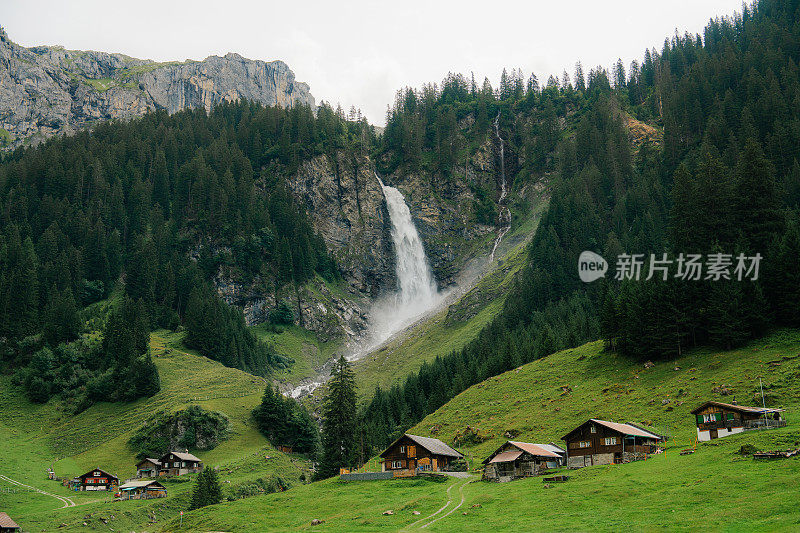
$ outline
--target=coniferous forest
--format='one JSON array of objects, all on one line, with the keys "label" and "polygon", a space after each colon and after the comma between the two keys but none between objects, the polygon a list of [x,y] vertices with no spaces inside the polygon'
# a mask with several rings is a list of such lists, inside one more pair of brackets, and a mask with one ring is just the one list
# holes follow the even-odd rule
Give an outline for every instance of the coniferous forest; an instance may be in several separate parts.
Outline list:
[{"label": "coniferous forest", "polygon": [[[552,77],[542,87],[534,75],[527,81],[504,72],[499,91],[455,75],[446,79],[440,90],[402,91],[389,115],[384,142],[397,164],[426,165],[435,172],[445,172],[452,161],[451,148],[471,142],[446,127],[470,114],[478,133],[499,113],[501,128],[524,164],[516,170],[516,185],[547,171],[556,180],[550,204],[529,247],[529,261],[507,299],[502,313],[462,350],[428,364],[390,389],[377,389],[361,413],[362,457],[368,457],[467,387],[552,352],[603,337],[608,346],[632,358],[665,359],[702,344],[730,350],[778,325],[800,326],[799,232],[800,178],[800,5],[796,1],[760,0],[734,16],[712,20],[701,35],[677,34],[626,68],[620,60],[609,73],[599,66],[585,76],[580,62],[572,76]],[[674,277],[645,280],[650,253],[660,258],[665,253],[674,258],[681,254],[728,254],[732,257],[762,255],[761,270],[757,281],[718,280],[676,281]],[[582,250],[596,251],[609,262],[609,272],[603,280],[587,286],[575,275],[577,259]],[[624,115],[663,126],[663,141],[632,149],[623,123]],[[642,254],[645,259],[641,281],[613,279],[616,259],[620,254]]]},{"label": "coniferous forest", "polygon": [[[257,276],[276,288],[302,283],[317,274],[333,281],[339,274],[322,241],[286,189],[284,179],[306,157],[337,150],[354,150],[369,137],[363,132],[367,124],[347,122],[340,113],[323,104],[314,115],[306,105],[286,110],[244,102],[217,106],[208,116],[204,111],[156,112],[131,122],[98,124],[92,131],[50,140],[37,148],[21,148],[4,156],[0,169],[0,199],[3,232],[0,238],[0,355],[4,366],[13,370],[33,401],[42,402],[59,393],[79,410],[98,400],[130,400],[159,391],[158,373],[149,356],[148,333],[155,327],[186,327],[186,345],[229,366],[263,375],[290,362],[256,339],[245,323],[241,312],[220,301],[211,283],[220,265],[229,265],[248,278]],[[135,376],[146,376],[146,384],[135,385]]]}]

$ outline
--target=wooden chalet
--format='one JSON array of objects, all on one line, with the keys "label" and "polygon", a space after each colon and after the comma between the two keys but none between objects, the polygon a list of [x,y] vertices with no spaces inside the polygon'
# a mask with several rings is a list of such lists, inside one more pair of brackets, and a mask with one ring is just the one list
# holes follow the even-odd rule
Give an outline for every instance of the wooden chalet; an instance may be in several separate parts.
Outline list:
[{"label": "wooden chalet", "polygon": [[567,456],[567,466],[571,468],[618,463],[625,463],[636,460],[645,459],[647,455],[656,452],[659,443],[663,441],[664,437],[632,424],[618,423],[595,419],[590,419],[561,438],[566,442]]},{"label": "wooden chalet", "polygon": [[159,458],[159,462],[161,466],[158,472],[158,476],[178,476],[190,473],[201,472],[204,467],[202,461],[192,454],[187,451],[183,452],[171,451]]},{"label": "wooden chalet", "polygon": [[119,483],[119,479],[115,476],[106,472],[99,468],[96,468],[74,479],[74,485],[76,490],[87,491],[115,491]]},{"label": "wooden chalet", "polygon": [[141,480],[139,481],[131,481],[119,486],[119,491],[123,500],[144,499],[161,498],[167,496],[166,488],[158,482],[153,480]]},{"label": "wooden chalet", "polygon": [[556,468],[564,463],[565,457],[554,449],[563,450],[552,445],[546,445],[514,441],[507,441],[484,461],[484,480],[501,481],[510,481],[517,478],[539,475],[543,471],[549,468]]},{"label": "wooden chalet", "polygon": [[17,533],[21,531],[21,526],[18,525],[9,515],[4,512],[0,512],[0,533]]},{"label": "wooden chalet", "polygon": [[153,478],[157,477],[161,468],[161,463],[158,459],[150,458],[145,458],[135,465],[137,471],[136,478]]},{"label": "wooden chalet", "polygon": [[702,441],[707,441],[738,433],[751,429],[767,429],[786,426],[786,421],[783,417],[784,409],[780,408],[751,407],[714,401],[706,401],[691,412],[695,417],[697,429],[697,440]]},{"label": "wooden chalet", "polygon": [[406,472],[408,476],[421,472],[439,472],[448,470],[451,462],[456,459],[460,459],[464,456],[438,439],[405,434],[390,445],[380,456],[383,461],[382,466],[382,471]]}]

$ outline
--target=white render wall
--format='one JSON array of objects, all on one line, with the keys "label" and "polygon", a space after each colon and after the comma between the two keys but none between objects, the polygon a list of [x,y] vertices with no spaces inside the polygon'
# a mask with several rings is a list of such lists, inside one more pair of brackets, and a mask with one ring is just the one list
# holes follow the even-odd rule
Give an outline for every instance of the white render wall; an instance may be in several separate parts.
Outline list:
[{"label": "white render wall", "polygon": [[[717,430],[718,436],[717,438],[720,438],[743,432],[744,431],[743,427],[738,427],[736,428],[721,428]],[[698,441],[703,442],[712,440],[710,436],[710,430],[701,430],[697,427],[697,437]]]}]

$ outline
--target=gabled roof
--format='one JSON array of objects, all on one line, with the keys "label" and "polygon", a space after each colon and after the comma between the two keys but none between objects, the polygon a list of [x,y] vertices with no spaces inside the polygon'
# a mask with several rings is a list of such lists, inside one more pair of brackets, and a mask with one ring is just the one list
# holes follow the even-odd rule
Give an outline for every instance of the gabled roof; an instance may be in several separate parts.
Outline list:
[{"label": "gabled roof", "polygon": [[131,481],[119,486],[119,490],[131,490],[136,488],[140,488],[149,486],[154,485],[162,489],[166,488],[158,482],[153,480],[143,480],[141,481]]},{"label": "gabled roof", "polygon": [[753,407],[714,401],[707,401],[690,412],[693,414],[697,414],[697,412],[709,406],[715,406],[741,412],[757,414],[768,413],[775,413],[784,412],[786,409],[777,408]]},{"label": "gabled roof", "polygon": [[161,463],[159,459],[151,458],[147,457],[139,461],[135,466],[138,466],[147,461],[151,462],[157,465],[160,465]]},{"label": "gabled roof", "polygon": [[396,440],[379,455],[383,457],[387,451],[400,441],[403,437],[407,437],[413,441],[418,445],[422,447],[432,454],[459,458],[463,458],[463,455],[440,440],[438,439],[427,437],[423,437],[410,434],[405,434]]},{"label": "gabled roof", "polygon": [[119,478],[99,468],[94,468],[87,472],[82,475],[78,476],[79,477],[75,479],[78,479],[88,477],[92,477],[94,476],[94,472],[98,471],[107,478],[112,479],[118,480]]},{"label": "gabled roof", "polygon": [[4,512],[0,512],[0,527],[4,528],[17,529],[21,529],[21,527],[12,520],[9,515]]},{"label": "gabled roof", "polygon": [[566,450],[554,444],[550,443],[551,444],[541,444],[537,445],[547,450],[559,455],[563,455],[566,454]]},{"label": "gabled roof", "polygon": [[[554,458],[561,458],[561,455],[544,447],[545,445],[530,443],[509,440],[488,457],[483,463],[504,462],[514,460],[520,456],[522,452],[526,452],[534,456]],[[512,450],[500,452],[508,443],[519,450],[518,454]]]},{"label": "gabled roof", "polygon": [[171,454],[176,456],[182,461],[189,461],[202,462],[201,460],[192,454],[187,452],[170,451],[163,455],[159,460],[164,463],[165,458]]},{"label": "gabled roof", "polygon": [[594,423],[608,428],[621,434],[637,437],[651,438],[658,440],[663,440],[663,437],[632,424],[611,422],[598,419],[590,419],[590,420],[578,426],[567,434],[562,437],[564,441],[571,433],[589,423]]}]

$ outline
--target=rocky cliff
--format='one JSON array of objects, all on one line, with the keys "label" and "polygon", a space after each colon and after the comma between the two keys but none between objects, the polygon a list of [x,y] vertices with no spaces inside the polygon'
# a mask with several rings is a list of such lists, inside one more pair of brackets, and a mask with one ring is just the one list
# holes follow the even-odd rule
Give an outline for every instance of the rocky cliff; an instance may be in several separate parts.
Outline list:
[{"label": "rocky cliff", "polygon": [[202,61],[160,63],[132,58],[124,55],[90,51],[70,51],[63,48],[45,46],[26,48],[13,43],[0,27],[0,146],[14,147],[27,142],[36,142],[50,135],[71,132],[100,120],[133,118],[153,109],[164,109],[171,113],[187,108],[204,108],[209,111],[216,103],[246,98],[267,105],[291,106],[298,104],[315,105],[307,84],[295,80],[293,72],[281,61],[266,62],[246,59],[236,54],[228,54],[223,57],[212,56]]}]

